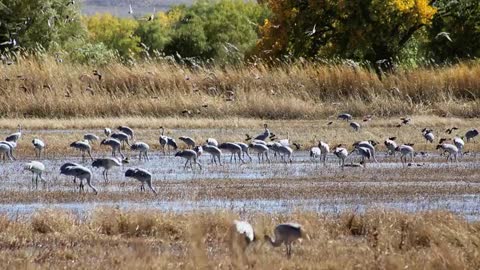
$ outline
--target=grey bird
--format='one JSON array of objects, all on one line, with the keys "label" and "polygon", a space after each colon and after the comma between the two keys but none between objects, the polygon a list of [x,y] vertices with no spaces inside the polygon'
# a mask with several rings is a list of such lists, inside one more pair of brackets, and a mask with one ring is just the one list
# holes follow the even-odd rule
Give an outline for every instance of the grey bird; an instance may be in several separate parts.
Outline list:
[{"label": "grey bird", "polygon": [[152,187],[152,174],[148,171],[143,169],[137,168],[133,168],[135,169],[128,169],[125,173],[125,177],[133,178],[141,182],[141,186],[140,189],[141,191],[145,191],[144,183],[145,185],[145,182],[150,189],[151,189],[154,194],[157,194],[156,190]]},{"label": "grey bird", "polygon": [[285,223],[277,225],[274,231],[275,238],[274,240],[269,236],[265,234],[265,240],[269,242],[273,247],[277,247],[283,244],[285,244],[287,257],[291,258],[292,250],[292,244],[296,241],[303,238],[310,240],[309,236],[303,229],[301,225],[294,223]]}]

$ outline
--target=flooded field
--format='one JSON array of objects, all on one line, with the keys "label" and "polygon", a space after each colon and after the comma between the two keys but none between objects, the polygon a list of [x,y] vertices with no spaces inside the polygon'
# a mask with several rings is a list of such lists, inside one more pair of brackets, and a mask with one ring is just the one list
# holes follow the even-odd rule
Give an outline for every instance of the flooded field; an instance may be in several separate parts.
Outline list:
[{"label": "flooded field", "polygon": [[[96,196],[86,187],[86,193],[79,194],[77,184],[72,183],[72,178],[59,174],[59,167],[67,161],[82,163],[80,155],[65,155],[47,152],[47,159],[39,159],[46,167],[44,177],[47,181],[36,190],[32,188],[30,172],[23,170],[24,163],[34,158],[27,152],[26,142],[22,142],[17,155],[18,160],[3,162],[0,168],[0,212],[11,216],[29,214],[44,208],[67,209],[84,216],[98,207],[117,207],[123,209],[151,209],[169,212],[185,212],[226,210],[240,212],[292,213],[298,211],[305,211],[332,214],[339,214],[346,211],[356,211],[363,212],[369,209],[396,209],[409,212],[445,210],[460,214],[470,220],[480,219],[480,167],[478,157],[472,153],[461,157],[457,163],[446,163],[440,152],[430,151],[426,155],[416,157],[414,163],[403,166],[398,157],[392,157],[382,150],[377,153],[378,163],[370,162],[363,168],[348,167],[340,168],[336,157],[330,153],[325,165],[311,158],[306,150],[294,151],[293,163],[285,163],[270,153],[271,163],[259,163],[256,155],[244,156],[245,164],[231,162],[229,154],[222,157],[223,166],[211,164],[210,156],[206,153],[200,157],[202,171],[197,167],[184,169],[184,159],[174,157],[172,152],[165,155],[157,149],[149,153],[150,161],[139,161],[136,152],[124,151],[131,159],[128,164],[109,170],[110,182],[105,182],[102,177],[102,169],[92,169],[94,175],[93,184],[100,192]],[[158,191],[157,197],[149,191],[139,192],[140,183],[124,177],[127,168],[144,168],[154,175],[153,185]],[[73,130],[53,130],[36,132],[44,137],[82,132]],[[93,146],[95,158],[111,156],[107,148],[100,148],[96,142]],[[347,164],[360,161],[360,157],[353,154],[347,158]],[[207,130],[196,130],[188,132],[197,136],[210,132]],[[91,159],[81,164],[91,168]]]}]

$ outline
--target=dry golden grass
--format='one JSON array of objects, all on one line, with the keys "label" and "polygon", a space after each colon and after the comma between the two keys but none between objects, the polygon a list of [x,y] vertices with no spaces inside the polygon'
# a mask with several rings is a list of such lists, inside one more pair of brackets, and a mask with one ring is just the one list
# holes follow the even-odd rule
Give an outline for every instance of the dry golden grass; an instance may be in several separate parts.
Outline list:
[{"label": "dry golden grass", "polygon": [[[377,210],[361,214],[351,212],[336,216],[325,216],[312,213],[276,214],[251,213],[241,217],[250,221],[254,227],[259,240],[246,249],[245,255],[231,251],[231,237],[230,230],[233,219],[240,217],[236,213],[224,212],[173,214],[141,211],[125,211],[107,208],[97,210],[85,218],[79,218],[67,212],[48,210],[39,211],[32,218],[22,217],[11,219],[4,216],[0,217],[0,263],[4,269],[215,269],[335,269],[478,269],[480,265],[480,254],[477,249],[480,244],[480,223],[467,221],[448,213],[441,212],[410,214]],[[302,224],[312,239],[294,245],[292,259],[286,259],[283,247],[275,249],[262,241],[264,234],[271,234],[276,223],[294,221]]]},{"label": "dry golden grass", "polygon": [[[179,116],[184,117],[218,118],[233,117],[277,119],[316,119],[333,115],[341,111],[346,111],[360,117],[367,114],[379,116],[396,116],[410,114],[429,114],[465,117],[477,117],[480,111],[480,65],[476,63],[466,63],[443,68],[401,71],[380,81],[373,71],[341,65],[296,64],[270,68],[260,65],[237,68],[233,67],[191,70],[177,65],[146,63],[128,67],[116,63],[99,69],[103,76],[101,81],[91,74],[94,67],[57,63],[49,58],[41,60],[21,60],[18,65],[0,66],[0,93],[3,97],[0,103],[0,115],[8,117],[41,117],[46,118],[124,116],[163,117]],[[234,101],[227,101],[230,96]]]}]

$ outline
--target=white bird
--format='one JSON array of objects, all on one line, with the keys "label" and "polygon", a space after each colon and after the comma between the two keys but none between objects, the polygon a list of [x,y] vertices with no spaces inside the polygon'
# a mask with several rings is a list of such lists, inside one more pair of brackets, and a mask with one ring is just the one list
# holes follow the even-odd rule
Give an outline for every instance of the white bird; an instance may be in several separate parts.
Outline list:
[{"label": "white bird", "polygon": [[[289,139],[289,132],[287,132],[287,138],[285,139],[281,139],[277,141],[279,143],[284,146],[290,146]],[[271,138],[271,140],[274,140],[274,138]]]},{"label": "white bird", "polygon": [[77,141],[70,144],[70,147],[74,148],[78,150],[82,153],[82,161],[86,160],[85,159],[85,153],[87,153],[92,160],[93,162],[93,158],[91,154],[91,147],[88,142],[84,141]]},{"label": "white bird", "polygon": [[25,170],[32,172],[32,186],[35,185],[36,190],[38,187],[38,179],[39,179],[44,182],[46,181],[42,178],[42,174],[45,170],[45,167],[43,163],[36,161],[32,161],[30,162],[25,164]]},{"label": "white bird", "polygon": [[390,155],[394,155],[395,156],[397,146],[398,146],[396,142],[395,141],[396,138],[395,137],[391,137],[384,141],[384,144],[387,149],[387,151]]},{"label": "white bird", "polygon": [[339,159],[339,163],[341,167],[345,166],[345,160],[348,156],[348,151],[347,149],[342,147],[339,145],[334,149],[333,154]]},{"label": "white bird", "polygon": [[122,166],[122,163],[118,160],[115,158],[99,158],[101,159],[97,159],[92,162],[92,166],[93,168],[97,168],[101,167],[105,170],[102,173],[102,174],[104,178],[105,182],[107,182],[109,181],[108,176],[108,171],[114,167],[118,167]]},{"label": "white bird", "polygon": [[432,130],[430,129],[424,128],[422,131],[423,136],[427,142],[433,143],[433,142],[435,138],[435,137]]},{"label": "white bird", "polygon": [[275,238],[274,240],[269,236],[265,234],[265,240],[269,242],[273,247],[277,247],[283,244],[286,246],[286,252],[288,257],[290,257],[292,253],[292,243],[300,239],[305,238],[308,240],[310,240],[309,236],[303,229],[301,225],[294,223],[286,223],[277,225],[274,231]]},{"label": "white bird", "polygon": [[401,153],[401,157],[400,158],[404,167],[407,162],[407,156],[410,156],[412,164],[414,161],[414,154],[415,152],[412,146],[403,144],[397,147],[396,150],[397,151]]},{"label": "white bird", "polygon": [[359,141],[354,143],[353,146],[354,147],[356,148],[361,147],[367,148],[370,150],[371,156],[375,162],[378,162],[376,158],[376,152],[375,147],[376,143],[374,141],[368,140],[370,141]]},{"label": "white bird", "polygon": [[208,145],[212,145],[218,147],[218,141],[216,139],[212,138],[208,138],[206,141],[206,142]]},{"label": "white bird", "polygon": [[435,38],[438,39],[442,37],[442,38],[446,38],[449,42],[452,42],[452,38],[451,40],[450,35],[448,32],[441,32],[437,34]]},{"label": "white bird", "polygon": [[463,151],[465,143],[462,138],[458,137],[455,137],[453,140],[454,143],[457,148],[458,148],[460,155],[463,155]]},{"label": "white bird", "polygon": [[479,135],[479,131],[476,129],[471,129],[469,130],[465,133],[465,137],[467,142],[470,142],[470,140],[475,140],[473,139]]},{"label": "white bird", "polygon": [[360,125],[359,123],[355,122],[350,122],[350,124],[349,124],[352,129],[357,132],[359,131],[361,126]]},{"label": "white bird", "polygon": [[218,164],[217,163],[217,158],[219,164],[222,165],[221,160],[221,154],[222,154],[221,150],[217,147],[213,145],[206,144],[202,147],[205,152],[211,155],[212,159],[212,163]]},{"label": "white bird", "polygon": [[437,145],[436,150],[441,149],[445,152],[448,152],[447,159],[446,158],[447,163],[450,159],[453,162],[454,159],[456,163],[457,161],[457,156],[459,152],[459,151],[458,147],[452,144],[444,143],[441,144]]},{"label": "white bird", "polygon": [[112,150],[112,156],[115,157],[117,152],[121,155],[122,159],[126,158],[125,157],[122,152],[121,149],[121,143],[119,140],[112,138],[108,138],[101,141],[100,145],[103,145],[110,146]]},{"label": "white bird", "polygon": [[319,147],[311,147],[310,152],[309,150],[309,155],[312,160],[316,160],[314,159],[319,158],[321,159],[321,151]]},{"label": "white bird", "polygon": [[187,167],[187,164],[190,164],[190,167],[193,169],[192,161],[199,166],[199,167],[201,171],[202,167],[200,163],[198,161],[198,157],[197,153],[193,150],[188,149],[186,150],[180,151],[175,154],[175,157],[180,157],[186,159],[185,166],[184,164],[184,169],[188,168]]},{"label": "white bird", "polygon": [[88,141],[89,143],[93,143],[94,141],[98,141],[99,139],[100,138],[96,135],[92,133],[86,133],[88,134],[84,134],[84,140]]},{"label": "white bird", "polygon": [[5,140],[5,141],[9,142],[13,142],[17,143],[20,138],[21,138],[22,134],[22,126],[20,125],[18,125],[18,131],[7,136]]},{"label": "white bird", "polygon": [[164,156],[165,154],[165,149],[166,147],[169,152],[170,148],[171,146],[175,152],[176,151],[178,147],[176,141],[172,138],[164,135],[164,129],[165,128],[161,127],[162,132],[159,138],[159,142],[162,148]]},{"label": "white bird", "polygon": [[343,120],[348,121],[352,120],[352,115],[351,115],[347,113],[341,113],[343,114],[339,114],[337,118]]},{"label": "white bird", "polygon": [[330,148],[328,144],[322,141],[319,141],[318,146],[319,147],[321,152],[321,156],[320,158],[323,162],[325,165],[326,163],[327,154],[330,152]]},{"label": "white bird", "polygon": [[10,160],[15,160],[15,159],[12,154],[12,146],[9,144],[5,142],[0,142],[0,155],[4,156],[3,157],[4,162],[5,161],[7,157]]},{"label": "white bird", "polygon": [[79,179],[80,181],[79,188],[79,192],[84,191],[84,187],[83,180],[86,180],[88,186],[93,190],[95,194],[99,194],[96,188],[91,184],[93,174],[92,173],[89,169],[81,165],[77,165],[75,166],[65,166],[61,172],[61,174],[64,174],[70,176],[74,176],[74,177]]},{"label": "white bird", "polygon": [[157,194],[156,190],[153,188],[152,183],[152,173],[146,170],[138,168],[134,168],[136,169],[128,169],[125,173],[125,177],[128,177],[133,178],[141,182],[141,188],[140,186],[141,191],[145,191],[144,183],[145,184],[146,183],[150,189],[151,189],[154,194]]},{"label": "white bird", "polygon": [[194,148],[196,144],[194,140],[191,138],[186,136],[182,136],[178,138],[186,144],[188,148],[192,148],[192,149]]},{"label": "white bird", "polygon": [[243,153],[242,147],[237,144],[228,142],[220,144],[219,144],[218,148],[227,152],[230,152],[232,156],[231,157],[231,161],[232,163],[232,158],[233,156],[236,163],[236,158],[238,155],[238,159],[243,163],[245,163],[243,159],[242,158],[242,151]]},{"label": "white bird", "polygon": [[112,130],[109,128],[104,128],[104,133],[106,137],[110,137],[111,133],[112,135]]},{"label": "white bird", "polygon": [[266,157],[267,162],[270,163],[270,160],[268,156],[268,152],[269,148],[265,145],[261,144],[251,143],[249,146],[250,149],[257,153],[258,161],[261,162],[265,160]]},{"label": "white bird", "polygon": [[139,158],[140,162],[142,159],[142,155],[144,158],[144,160],[149,160],[148,152],[150,148],[149,145],[143,142],[137,142],[131,145],[131,150],[135,151],[139,151]]},{"label": "white bird", "polygon": [[243,250],[251,243],[255,241],[256,239],[255,235],[254,230],[251,224],[245,221],[234,220],[233,224],[234,230],[235,235],[241,237],[237,241],[233,240],[236,242],[241,246]]},{"label": "white bird", "polygon": [[372,153],[370,149],[370,148],[360,146],[356,147],[355,147],[353,151],[351,153],[357,152],[362,158],[361,163],[362,164],[366,167],[366,163],[367,159],[371,159],[372,157]]},{"label": "white bird", "polygon": [[40,158],[39,157],[41,156],[41,152],[43,151],[45,147],[45,143],[41,140],[37,138],[35,138],[32,140],[32,144],[33,144],[36,157]]},{"label": "white bird", "polygon": [[132,6],[133,5],[129,4],[129,9],[128,14],[132,15],[134,13],[133,10]]},{"label": "white bird", "polygon": [[315,24],[312,30],[307,31],[304,33],[308,36],[313,36],[316,32],[316,24]]},{"label": "white bird", "polygon": [[293,150],[290,147],[281,145],[276,147],[277,152],[279,153],[282,159],[286,164],[287,162],[287,161],[291,163],[293,162],[292,159]]}]

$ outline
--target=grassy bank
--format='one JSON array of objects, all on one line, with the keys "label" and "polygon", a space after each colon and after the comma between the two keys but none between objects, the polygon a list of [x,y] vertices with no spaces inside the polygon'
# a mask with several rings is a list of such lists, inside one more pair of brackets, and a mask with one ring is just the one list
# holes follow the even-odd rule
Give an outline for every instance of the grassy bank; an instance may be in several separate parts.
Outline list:
[{"label": "grassy bank", "polygon": [[[394,212],[374,211],[364,214],[346,213],[339,216],[324,216],[308,213],[299,213],[288,215],[252,214],[241,217],[248,219],[254,227],[259,241],[248,248],[245,253],[233,252],[231,248],[232,239],[229,231],[233,219],[238,218],[237,214],[225,212],[179,214],[149,213],[142,211],[125,211],[114,209],[98,209],[88,217],[80,219],[71,213],[49,210],[38,212],[30,218],[20,217],[13,220],[4,216],[0,218],[0,261],[5,268],[40,269],[83,269],[87,268],[110,269],[244,269],[248,266],[253,269],[268,269],[273,265],[279,269],[476,269],[480,266],[480,256],[478,252],[480,224],[476,222],[471,223],[448,213],[432,213],[410,214]],[[274,249],[263,241],[264,234],[271,234],[276,223],[295,221],[303,225],[312,240],[295,244],[291,260],[285,259],[283,247]]]},{"label": "grassy bank", "polygon": [[341,65],[296,64],[274,68],[267,68],[261,65],[238,68],[189,69],[171,64],[142,64],[131,67],[115,64],[97,69],[102,76],[101,80],[91,72],[98,67],[63,64],[47,59],[42,61],[23,60],[14,65],[0,67],[0,94],[4,97],[0,102],[0,115],[6,117],[100,117],[137,116],[151,117],[220,118],[231,117],[281,119],[314,119],[331,116],[344,111],[359,117],[369,114],[377,116],[401,116],[409,114],[420,114],[465,117],[477,117],[480,112],[480,65],[476,63],[466,63],[444,68],[429,68],[398,72],[380,81],[373,71]]}]

